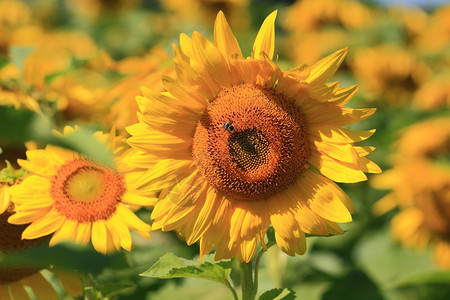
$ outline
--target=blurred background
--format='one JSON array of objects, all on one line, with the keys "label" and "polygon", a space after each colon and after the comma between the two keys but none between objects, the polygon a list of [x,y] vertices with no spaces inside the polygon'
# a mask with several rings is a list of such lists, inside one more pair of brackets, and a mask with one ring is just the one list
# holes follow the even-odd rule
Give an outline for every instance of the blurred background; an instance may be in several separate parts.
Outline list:
[{"label": "blurred background", "polygon": [[[347,232],[342,236],[308,238],[306,256],[288,257],[274,247],[264,256],[260,272],[260,291],[282,286],[295,290],[298,299],[366,299],[450,299],[450,5],[449,1],[415,0],[408,1],[300,0],[296,1],[226,0],[44,0],[37,1],[0,0],[0,168],[5,168],[7,159],[17,169],[17,158],[24,158],[26,149],[51,142],[51,130],[76,124],[88,129],[109,131],[113,127],[126,136],[125,127],[137,122],[135,98],[142,85],[162,92],[161,75],[174,75],[171,43],[177,43],[180,33],[200,32],[212,40],[214,19],[219,9],[224,12],[246,56],[250,55],[256,33],[265,17],[275,9],[279,10],[276,25],[276,58],[283,71],[304,63],[311,65],[326,55],[348,46],[348,55],[333,80],[339,80],[341,88],[359,83],[360,90],[348,105],[352,107],[377,107],[375,115],[350,127],[355,130],[377,129],[375,135],[361,145],[377,147],[370,157],[385,171],[381,175],[371,176],[367,182],[340,185],[349,195],[356,207],[352,223],[342,225]],[[169,252],[188,258],[196,257],[198,245],[188,247],[173,234],[154,232],[150,241],[134,236],[136,246],[133,251],[104,256],[90,249],[65,244],[51,248],[40,246],[16,253],[0,254],[0,263],[28,263],[40,266],[51,265],[66,271],[76,269],[83,277],[86,299],[169,299],[176,297],[187,299],[230,299],[231,295],[221,284],[197,279],[158,280],[137,275],[149,268],[162,255]],[[68,297],[61,281],[55,273],[45,270],[42,274],[56,289],[61,299]],[[137,213],[145,220],[149,220],[150,210],[143,209]],[[0,176],[0,185],[7,185],[9,178],[4,171]],[[238,272],[232,272],[233,281],[239,285]]]}]

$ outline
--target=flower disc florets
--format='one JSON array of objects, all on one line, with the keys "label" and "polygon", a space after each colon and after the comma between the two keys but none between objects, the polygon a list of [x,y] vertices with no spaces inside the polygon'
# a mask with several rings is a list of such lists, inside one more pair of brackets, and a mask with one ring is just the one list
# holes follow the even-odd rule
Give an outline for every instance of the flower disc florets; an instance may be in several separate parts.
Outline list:
[{"label": "flower disc florets", "polygon": [[58,171],[57,175],[53,178],[50,192],[55,202],[55,206],[58,211],[69,219],[81,222],[93,222],[99,220],[105,220],[114,214],[117,206],[126,190],[123,178],[116,172],[109,168],[85,159],[78,159],[64,164]]},{"label": "flower disc florets", "polygon": [[207,180],[218,190],[232,198],[240,200],[255,200],[266,199],[291,184],[303,170],[309,166],[307,162],[310,152],[308,144],[305,120],[300,108],[293,101],[267,88],[251,84],[244,84],[232,87],[225,88],[211,101],[196,128],[193,146],[193,156],[200,170]]}]

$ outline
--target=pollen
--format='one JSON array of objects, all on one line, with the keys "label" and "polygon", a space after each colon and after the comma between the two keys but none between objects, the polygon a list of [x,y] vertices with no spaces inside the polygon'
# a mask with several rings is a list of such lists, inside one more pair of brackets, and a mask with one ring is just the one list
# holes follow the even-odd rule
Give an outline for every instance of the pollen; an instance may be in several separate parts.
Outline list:
[{"label": "pollen", "polygon": [[[308,161],[310,150],[308,143],[306,122],[300,107],[296,105],[293,99],[289,99],[271,89],[251,84],[243,84],[221,90],[218,94],[210,103],[198,123],[195,132],[192,153],[198,168],[209,183],[232,199],[253,201],[266,199],[289,186],[308,166]],[[231,125],[234,130],[229,130]]]},{"label": "pollen", "polygon": [[126,190],[124,181],[121,175],[110,168],[86,159],[78,159],[67,163],[60,167],[57,173],[52,180],[50,191],[51,197],[55,202],[55,206],[58,212],[69,219],[81,222],[94,222],[98,220],[106,220],[115,213],[117,205],[121,200]]}]

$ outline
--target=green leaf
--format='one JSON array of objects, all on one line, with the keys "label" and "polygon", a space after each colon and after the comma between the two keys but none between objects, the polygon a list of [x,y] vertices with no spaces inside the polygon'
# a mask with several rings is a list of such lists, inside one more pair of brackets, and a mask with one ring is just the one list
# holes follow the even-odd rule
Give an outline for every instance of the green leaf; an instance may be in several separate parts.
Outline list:
[{"label": "green leaf", "polygon": [[1,69],[7,65],[9,64],[9,60],[7,58],[2,55],[0,55],[0,69]]},{"label": "green leaf", "polygon": [[23,72],[24,62],[26,58],[30,53],[34,51],[35,47],[28,47],[14,46],[9,49],[9,55],[12,63],[14,63],[19,69],[19,70]]},{"label": "green leaf", "polygon": [[228,279],[231,271],[232,265],[231,261],[223,261],[215,262],[212,255],[205,256],[202,262],[195,260],[190,260],[178,257],[171,253],[169,253],[161,257],[151,268],[140,275],[150,277],[166,279],[171,278],[178,278],[189,277],[200,278],[214,281],[228,285]]},{"label": "green leaf", "polygon": [[375,282],[362,271],[357,269],[352,269],[349,273],[344,276],[334,279],[331,285],[328,290],[324,293],[321,299],[324,300],[345,299],[348,300],[381,300],[385,299],[380,289]]},{"label": "green leaf", "polygon": [[294,291],[290,289],[285,288],[285,289],[280,288],[277,288],[266,291],[257,299],[262,300],[291,300],[296,299],[296,295]]},{"label": "green leaf", "polygon": [[437,271],[430,271],[413,275],[400,281],[394,283],[393,288],[405,287],[414,285],[425,284],[450,284],[450,271],[435,270]]},{"label": "green leaf", "polygon": [[271,226],[270,225],[266,233],[268,239],[267,246],[270,247],[269,245],[273,245],[276,244],[275,233],[275,231],[273,227]]},{"label": "green leaf", "polygon": [[[26,172],[22,169],[17,170],[12,167],[11,163],[7,160],[5,160],[6,166],[6,167],[0,170],[0,182],[13,182],[17,179],[19,179],[23,177],[25,173]],[[1,154],[1,150],[0,148],[0,152]]]}]

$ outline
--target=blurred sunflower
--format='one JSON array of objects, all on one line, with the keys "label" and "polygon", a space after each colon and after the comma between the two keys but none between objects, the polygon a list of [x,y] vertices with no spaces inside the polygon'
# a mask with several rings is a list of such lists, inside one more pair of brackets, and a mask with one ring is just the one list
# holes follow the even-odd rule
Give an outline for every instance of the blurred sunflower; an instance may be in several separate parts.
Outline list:
[{"label": "blurred sunflower", "polygon": [[422,249],[430,243],[434,249],[436,263],[444,268],[450,268],[450,169],[445,162],[450,152],[450,118],[442,118],[428,120],[411,126],[404,133],[398,141],[394,167],[383,174],[372,178],[371,183],[374,187],[382,189],[391,189],[393,193],[390,193],[376,203],[373,210],[377,214],[382,214],[398,206],[400,210],[393,219],[391,224],[394,237],[408,247]]},{"label": "blurred sunflower", "polygon": [[428,65],[411,51],[405,49],[385,46],[378,46],[371,48],[361,48],[356,52],[350,65],[362,87],[366,91],[366,95],[375,99],[381,99],[387,104],[393,106],[401,106],[410,101],[419,84],[430,78],[431,74],[430,66]]},{"label": "blurred sunflower", "polygon": [[290,255],[303,254],[306,249],[305,233],[322,235],[342,234],[343,230],[334,222],[350,222],[353,205],[349,198],[332,180],[340,182],[359,182],[367,179],[364,172],[380,172],[379,167],[365,157],[374,147],[357,147],[352,144],[370,137],[374,131],[351,131],[341,127],[362,120],[373,114],[376,109],[353,109],[342,106],[357,92],[357,86],[339,88],[339,82],[325,84],[344,59],[347,49],[340,50],[310,67],[303,65],[283,73],[272,61],[274,53],[276,11],[269,15],[263,23],[254,43],[252,57],[245,58],[222,12],[218,12],[214,29],[215,45],[195,31],[192,38],[182,34],[180,38],[180,46],[173,44],[177,78],[163,77],[163,84],[168,92],[158,93],[143,87],[143,97],[137,96],[139,123],[126,128],[132,136],[127,142],[138,151],[126,158],[130,163],[152,166],[141,178],[138,184],[145,191],[163,190],[152,213],[153,229],[175,230],[191,244],[199,240],[201,258],[216,247],[215,259],[236,257],[240,261],[249,262],[255,254],[258,242],[266,249],[264,237],[271,222],[275,230],[276,242],[283,251]]},{"label": "blurred sunflower", "polygon": [[413,101],[414,105],[422,110],[427,111],[434,111],[445,108],[450,108],[450,72],[447,71],[439,73],[434,73],[431,79],[422,83],[417,90],[414,95]]},{"label": "blurred sunflower", "polygon": [[[86,244],[91,240],[95,250],[105,254],[121,248],[131,251],[132,243],[130,229],[145,237],[149,237],[150,226],[142,221],[130,210],[130,206],[152,206],[153,198],[141,195],[137,190],[134,183],[141,172],[122,163],[122,158],[129,150],[121,137],[116,137],[112,131],[108,135],[98,132],[93,135],[111,151],[115,159],[115,164],[113,168],[91,160],[76,152],[50,145],[43,150],[31,150],[27,151],[28,160],[18,160],[19,164],[31,174],[21,184],[11,187],[10,191],[15,207],[16,213],[8,219],[11,224],[25,224],[32,223],[23,231],[22,238],[27,239],[33,239],[54,233],[50,241],[50,247],[64,240],[73,241],[77,243]],[[64,134],[69,135],[75,131],[71,128],[66,126]]]},{"label": "blurred sunflower", "polygon": [[[240,29],[244,29],[248,27],[249,13],[248,8],[250,1],[248,0],[159,0],[159,1],[164,9],[172,13],[176,17],[168,23],[176,24],[180,22],[180,20],[190,20],[196,22],[202,22],[209,25],[214,19],[218,11],[223,11],[230,17],[233,23]],[[171,16],[166,14],[165,17],[166,18]]]},{"label": "blurred sunflower", "polygon": [[303,0],[297,1],[289,7],[284,24],[285,29],[305,32],[309,32],[321,29],[327,25],[343,27],[349,29],[361,28],[370,24],[372,16],[368,7],[358,1],[346,0]]},{"label": "blurred sunflower", "polygon": [[[59,298],[54,288],[42,274],[41,267],[31,266],[0,266],[0,293],[1,299],[19,299],[21,300],[32,299],[24,288],[29,287],[38,299],[59,299]],[[49,240],[46,236],[38,239],[30,240],[21,240],[22,231],[27,227],[24,225],[12,225],[6,221],[13,214],[14,206],[10,201],[6,187],[2,187],[0,198],[0,205],[7,203],[7,207],[4,211],[0,211],[0,231],[2,235],[0,242],[0,253],[10,253],[34,246]],[[56,272],[58,278],[61,282],[66,292],[69,296],[74,297],[82,295],[82,288],[80,278],[75,274]]]},{"label": "blurred sunflower", "polygon": [[163,92],[164,88],[161,82],[161,76],[166,75],[171,75],[175,73],[171,63],[169,54],[162,47],[153,47],[146,56],[138,57],[130,57],[118,62],[115,69],[121,74],[125,76],[124,79],[114,85],[107,93],[106,98],[112,104],[108,114],[104,114],[103,118],[106,118],[105,124],[112,124],[116,129],[124,131],[125,127],[138,122],[136,114],[138,107],[134,96],[138,94],[142,86],[152,86],[154,90]]}]

